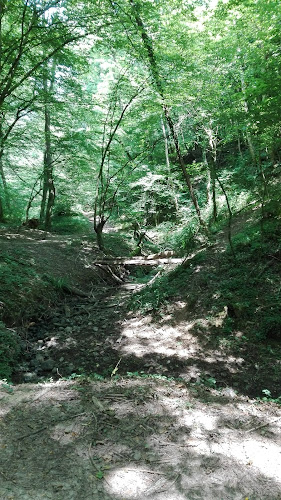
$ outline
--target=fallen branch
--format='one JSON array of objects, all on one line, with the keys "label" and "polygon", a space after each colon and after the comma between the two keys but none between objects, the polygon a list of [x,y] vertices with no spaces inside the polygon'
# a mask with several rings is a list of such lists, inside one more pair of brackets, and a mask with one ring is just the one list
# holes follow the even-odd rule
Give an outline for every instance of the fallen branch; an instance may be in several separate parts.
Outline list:
[{"label": "fallen branch", "polygon": [[165,473],[160,472],[156,471],[147,470],[133,469],[126,469],[126,471],[138,472],[142,473],[146,473],[160,475],[165,476]]},{"label": "fallen branch", "polygon": [[[50,425],[47,426],[45,426],[38,429],[37,430],[19,437],[18,440],[22,440],[40,433],[46,430],[50,427]],[[83,416],[87,414],[84,412],[82,413],[71,416],[66,417],[63,419],[56,422],[52,422],[52,424],[51,425],[56,425],[68,420],[76,418],[80,416]]]},{"label": "fallen branch", "polygon": [[160,270],[146,285],[147,286],[149,286],[153,284],[162,273],[163,270]]},{"label": "fallen branch", "polygon": [[260,429],[270,425],[276,422],[281,419],[281,417],[279,417],[274,420],[265,424],[260,425],[258,426],[245,431],[247,433],[249,433]]},{"label": "fallen branch", "polygon": [[121,259],[103,260],[99,260],[94,262],[93,264],[99,267],[101,266],[116,265],[122,265],[127,266],[125,265],[133,266],[131,265],[144,266],[153,266],[161,264],[179,264],[183,262],[183,258],[161,258],[155,259],[135,258],[127,259],[119,258]]},{"label": "fallen branch", "polygon": [[[100,262],[96,261],[95,263],[94,261],[94,265],[98,267],[103,271],[110,275],[111,278],[113,278],[113,280],[119,284],[123,284],[123,280],[116,275],[113,271],[110,266],[113,265],[114,265],[114,261],[113,262],[107,261],[102,261]],[[116,261],[115,264],[117,264],[118,263]],[[121,263],[119,262],[118,262],[119,265]]]}]

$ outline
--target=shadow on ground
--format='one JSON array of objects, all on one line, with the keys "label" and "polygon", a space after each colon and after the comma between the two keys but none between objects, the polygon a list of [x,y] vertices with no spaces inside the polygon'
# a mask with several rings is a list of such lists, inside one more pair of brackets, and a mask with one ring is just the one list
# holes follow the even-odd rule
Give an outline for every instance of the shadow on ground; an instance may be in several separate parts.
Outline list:
[{"label": "shadow on ground", "polygon": [[4,389],[0,390],[1,406],[1,441],[0,445],[1,473],[0,497],[6,500],[46,500],[74,500],[82,498],[86,500],[142,500],[227,499],[264,498],[279,499],[281,494],[280,421],[275,405],[254,405],[243,398],[210,403],[203,395],[205,388],[188,389],[181,383],[155,380],[123,379],[118,381],[94,382],[79,379],[71,382],[62,381],[31,386],[24,385],[15,387],[12,393],[7,394]]}]

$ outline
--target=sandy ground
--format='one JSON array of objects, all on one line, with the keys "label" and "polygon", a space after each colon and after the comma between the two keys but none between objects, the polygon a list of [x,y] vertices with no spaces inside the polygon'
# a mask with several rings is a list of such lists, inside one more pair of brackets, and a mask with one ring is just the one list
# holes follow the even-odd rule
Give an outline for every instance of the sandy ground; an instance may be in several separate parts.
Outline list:
[{"label": "sandy ground", "polygon": [[134,378],[122,379],[115,381],[90,382],[81,380],[51,382],[34,385],[26,384],[10,388],[2,384],[0,392],[0,443],[1,475],[0,500],[81,500],[180,500],[189,499],[236,500],[281,499],[281,410],[274,404],[258,403],[236,395],[230,391],[217,391],[194,384],[190,386],[172,381]]}]

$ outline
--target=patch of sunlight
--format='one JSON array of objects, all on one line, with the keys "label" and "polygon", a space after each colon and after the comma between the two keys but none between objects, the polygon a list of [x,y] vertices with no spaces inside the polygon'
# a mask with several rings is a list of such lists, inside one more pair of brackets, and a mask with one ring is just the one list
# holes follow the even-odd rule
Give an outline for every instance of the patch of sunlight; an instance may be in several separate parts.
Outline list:
[{"label": "patch of sunlight", "polygon": [[0,409],[0,418],[2,418],[7,414],[9,413],[10,409],[9,407],[3,408],[2,406]]},{"label": "patch of sunlight", "polygon": [[59,381],[45,381],[42,383],[36,385],[36,396],[32,398],[33,402],[39,399],[42,401],[51,400],[52,403],[64,401],[75,400],[77,394],[76,390],[72,388],[71,384],[67,381],[57,380]]},{"label": "patch of sunlight", "polygon": [[[184,500],[186,497],[179,493],[175,492],[170,494],[166,491],[161,496],[161,490],[168,481],[164,474],[152,470],[139,467],[133,465],[131,466],[123,467],[110,472],[106,476],[105,488],[109,494],[114,495],[114,500],[142,500],[149,497],[152,500],[155,498],[158,500]],[[160,491],[156,492],[159,487]]]},{"label": "patch of sunlight", "polygon": [[156,353],[163,356],[177,356],[182,359],[186,359],[193,355],[199,349],[199,344],[197,340],[189,331],[193,327],[194,323],[186,323],[181,329],[166,325],[162,325],[158,328],[143,322],[129,321],[124,326],[122,333],[122,350],[126,355],[133,354],[140,357],[147,353]]},{"label": "patch of sunlight", "polygon": [[187,302],[180,301],[176,301],[174,304],[174,309],[184,309],[186,307],[187,303]]},{"label": "patch of sunlight", "polygon": [[118,495],[122,498],[126,497],[127,498],[140,498],[152,484],[154,481],[154,475],[149,473],[151,471],[145,472],[136,468],[124,467],[109,473],[106,478],[107,483],[108,487],[108,492],[111,494]]},{"label": "patch of sunlight", "polygon": [[217,417],[201,411],[197,411],[193,409],[192,412],[185,413],[178,421],[180,425],[192,428],[191,436],[197,436],[203,431],[214,431],[217,427],[218,418]]},{"label": "patch of sunlight", "polygon": [[270,440],[263,438],[242,438],[240,441],[220,443],[214,443],[212,449],[213,453],[225,453],[228,457],[232,457],[242,463],[247,467],[258,468],[261,473],[266,476],[274,479],[279,482],[281,482],[281,447]]},{"label": "patch of sunlight", "polygon": [[54,347],[58,345],[58,337],[54,336],[55,337],[51,337],[46,343],[46,346],[49,348]]}]

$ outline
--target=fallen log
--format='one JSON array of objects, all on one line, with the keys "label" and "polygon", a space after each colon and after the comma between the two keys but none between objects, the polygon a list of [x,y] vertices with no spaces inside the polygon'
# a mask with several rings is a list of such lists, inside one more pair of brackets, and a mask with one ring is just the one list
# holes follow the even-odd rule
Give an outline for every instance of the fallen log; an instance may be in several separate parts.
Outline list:
[{"label": "fallen log", "polygon": [[126,266],[126,265],[130,266],[134,265],[139,266],[154,266],[164,264],[181,264],[184,259],[182,258],[160,258],[151,260],[143,258],[142,259],[138,258],[125,259],[121,258],[115,259],[106,259],[94,261],[93,264],[98,266],[102,265],[106,266],[111,265],[122,265]]}]

